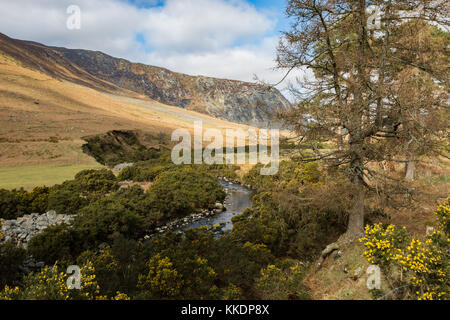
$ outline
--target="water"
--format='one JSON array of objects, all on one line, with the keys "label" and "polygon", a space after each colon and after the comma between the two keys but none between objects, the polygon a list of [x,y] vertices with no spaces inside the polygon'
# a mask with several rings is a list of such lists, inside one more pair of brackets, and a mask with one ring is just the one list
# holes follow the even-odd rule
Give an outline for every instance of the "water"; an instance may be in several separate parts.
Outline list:
[{"label": "water", "polygon": [[239,184],[231,183],[227,182],[223,180],[219,179],[220,184],[226,189],[227,195],[224,204],[226,211],[207,217],[201,219],[182,227],[180,230],[181,232],[190,228],[198,228],[202,226],[207,226],[211,227],[217,224],[223,223],[224,225],[222,229],[224,231],[232,229],[232,223],[231,219],[235,216],[240,214],[247,208],[251,207],[251,195],[252,191]]}]

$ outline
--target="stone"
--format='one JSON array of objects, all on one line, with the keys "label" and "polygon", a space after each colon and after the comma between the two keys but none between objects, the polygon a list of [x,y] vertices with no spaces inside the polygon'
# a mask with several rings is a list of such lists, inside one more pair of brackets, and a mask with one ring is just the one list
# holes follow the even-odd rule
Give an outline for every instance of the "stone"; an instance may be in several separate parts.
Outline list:
[{"label": "stone", "polygon": [[117,171],[122,171],[124,168],[129,167],[133,165],[133,163],[129,163],[126,162],[118,164],[112,168],[114,169],[112,170]]},{"label": "stone", "polygon": [[364,269],[360,266],[354,270],[353,275],[354,280],[358,279],[360,276],[363,270]]},{"label": "stone", "polygon": [[27,247],[27,243],[31,238],[40,233],[51,225],[56,225],[65,222],[69,225],[74,216],[68,215],[57,215],[55,211],[52,210],[43,214],[34,213],[20,217],[14,220],[5,220],[2,228],[3,238],[1,241],[12,241],[25,248]]},{"label": "stone", "polygon": [[334,251],[337,250],[339,250],[339,247],[337,243],[334,243],[330,244],[323,250],[319,259],[318,266],[320,267],[325,259]]}]

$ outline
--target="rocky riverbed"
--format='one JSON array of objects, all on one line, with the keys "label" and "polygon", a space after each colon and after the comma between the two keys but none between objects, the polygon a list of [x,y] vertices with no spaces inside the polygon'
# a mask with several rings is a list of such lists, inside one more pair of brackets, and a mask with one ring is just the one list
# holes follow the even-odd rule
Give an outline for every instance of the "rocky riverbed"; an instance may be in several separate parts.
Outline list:
[{"label": "rocky riverbed", "polygon": [[241,185],[239,182],[227,180],[225,177],[218,180],[224,188],[227,195],[223,204],[225,210],[216,210],[207,215],[202,215],[198,216],[194,219],[175,228],[174,231],[183,232],[190,228],[197,228],[204,226],[213,231],[217,236],[222,235],[224,231],[231,230],[233,225],[232,220],[233,217],[242,213],[247,208],[251,207],[251,197],[252,191],[249,187]]},{"label": "rocky riverbed", "polygon": [[182,218],[172,220],[163,226],[156,228],[154,233],[146,236],[145,239],[148,239],[157,234],[162,234],[168,231],[176,231],[184,228],[202,219],[207,217],[211,217],[217,214],[221,213],[226,210],[226,209],[222,203],[216,202],[214,209],[210,210],[205,209],[198,212]]},{"label": "rocky riverbed", "polygon": [[[241,185],[236,182],[232,182],[224,178],[219,179],[227,194],[224,203],[216,202],[214,208],[209,210],[205,209],[185,217],[173,220],[158,228],[151,234],[144,236],[146,240],[158,234],[162,234],[168,231],[182,232],[190,228],[196,228],[204,226],[220,235],[223,231],[232,229],[232,224],[231,219],[236,215],[241,213],[247,208],[251,206],[251,192],[248,188]],[[61,223],[70,224],[75,215],[69,215],[57,214],[53,209],[43,214],[34,213],[17,218],[13,220],[2,220],[3,224],[1,228],[3,236],[2,241],[13,241],[19,246],[26,248],[29,241],[32,237],[40,233],[50,226],[61,224]]]}]

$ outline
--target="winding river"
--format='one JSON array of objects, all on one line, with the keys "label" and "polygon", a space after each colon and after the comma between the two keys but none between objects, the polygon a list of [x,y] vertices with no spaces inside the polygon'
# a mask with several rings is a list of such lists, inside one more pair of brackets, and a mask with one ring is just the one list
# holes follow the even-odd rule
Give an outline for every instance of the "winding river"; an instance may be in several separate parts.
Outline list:
[{"label": "winding river", "polygon": [[203,226],[212,227],[219,224],[223,226],[220,230],[224,231],[232,229],[232,223],[231,219],[235,216],[240,214],[247,208],[251,207],[251,197],[252,191],[248,189],[240,184],[232,183],[219,179],[220,184],[223,186],[227,194],[224,204],[226,211],[210,216],[202,218],[186,225],[176,231],[183,231],[192,228],[197,228]]}]

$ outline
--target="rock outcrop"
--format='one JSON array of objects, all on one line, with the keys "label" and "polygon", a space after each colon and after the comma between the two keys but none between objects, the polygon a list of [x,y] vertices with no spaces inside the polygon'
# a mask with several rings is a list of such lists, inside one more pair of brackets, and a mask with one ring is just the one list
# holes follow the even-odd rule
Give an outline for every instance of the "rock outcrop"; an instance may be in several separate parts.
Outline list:
[{"label": "rock outcrop", "polygon": [[275,88],[270,88],[257,84],[233,80],[221,79],[202,76],[194,76],[173,72],[163,68],[137,63],[133,63],[126,60],[112,57],[103,53],[85,50],[77,50],[62,48],[52,48],[60,53],[67,59],[90,74],[100,79],[110,82],[119,87],[142,94],[162,103],[204,113],[219,118],[233,122],[265,127],[274,125],[274,115],[279,111],[287,109],[290,105],[286,98]]},{"label": "rock outcrop", "polygon": [[50,226],[61,224],[63,223],[70,224],[74,216],[70,215],[56,214],[57,213],[53,210],[43,214],[33,213],[29,215],[25,215],[13,220],[2,220],[3,225],[1,229],[3,237],[2,241],[13,241],[18,245],[26,248],[27,244],[32,237],[40,233]]}]

